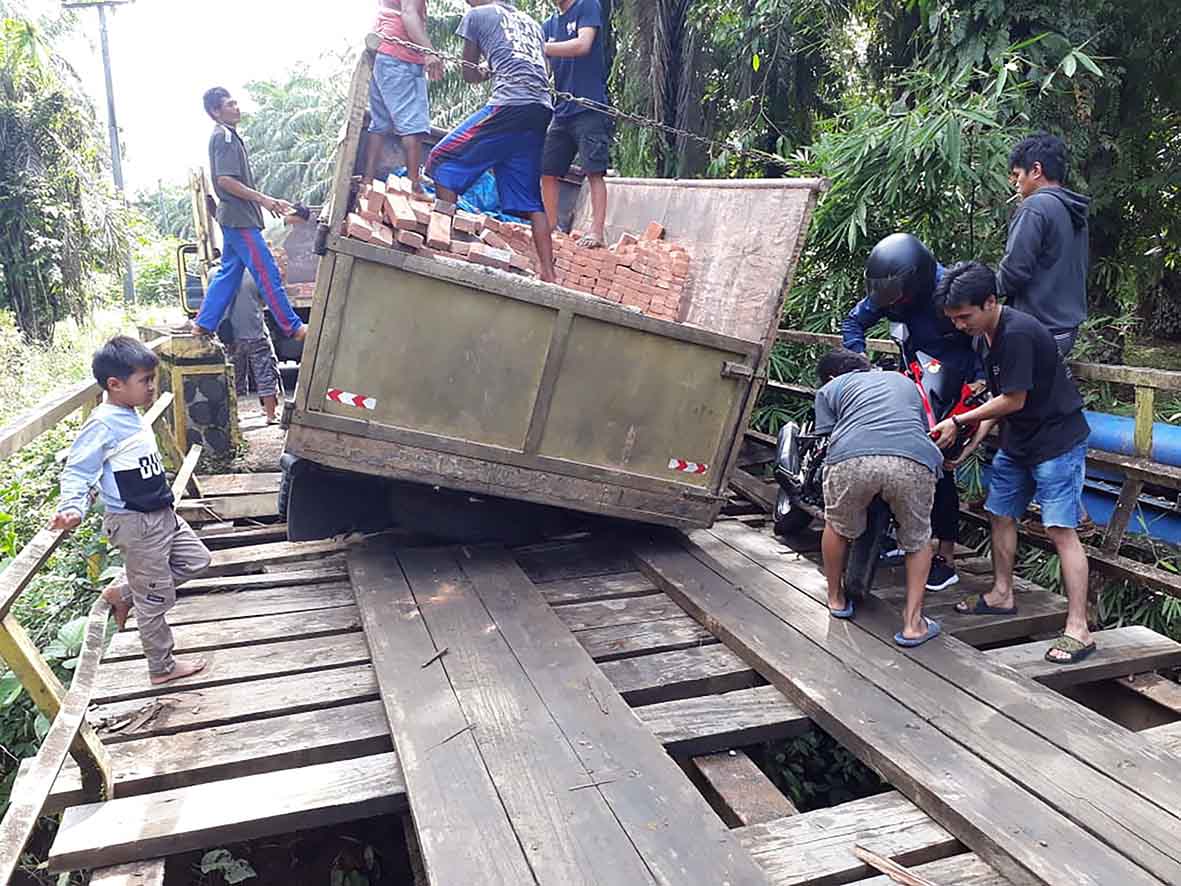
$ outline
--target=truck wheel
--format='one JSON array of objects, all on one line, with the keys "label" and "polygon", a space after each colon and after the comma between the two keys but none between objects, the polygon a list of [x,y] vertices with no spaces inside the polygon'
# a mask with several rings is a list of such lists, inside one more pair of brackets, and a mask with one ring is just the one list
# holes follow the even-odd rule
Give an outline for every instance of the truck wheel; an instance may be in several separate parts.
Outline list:
[{"label": "truck wheel", "polygon": [[808,527],[812,520],[812,515],[801,508],[793,507],[786,491],[781,488],[778,493],[774,518],[774,530],[777,535],[788,537],[798,534]]},{"label": "truck wheel", "polygon": [[481,495],[409,482],[394,482],[390,484],[389,503],[394,522],[401,527],[451,543],[493,542],[509,545],[525,544],[572,531],[591,518],[558,508],[526,502]]},{"label": "truck wheel", "polygon": [[866,530],[851,544],[844,579],[845,589],[849,599],[856,600],[864,599],[871,591],[878,566],[882,540],[889,526],[891,515],[889,508],[881,499],[875,497],[868,510]]},{"label": "truck wheel", "polygon": [[385,483],[363,475],[331,469],[306,460],[293,457],[290,464],[285,464],[280,489],[280,512],[286,518],[288,541],[301,541],[329,538],[351,532],[374,532],[390,526],[385,497]]}]

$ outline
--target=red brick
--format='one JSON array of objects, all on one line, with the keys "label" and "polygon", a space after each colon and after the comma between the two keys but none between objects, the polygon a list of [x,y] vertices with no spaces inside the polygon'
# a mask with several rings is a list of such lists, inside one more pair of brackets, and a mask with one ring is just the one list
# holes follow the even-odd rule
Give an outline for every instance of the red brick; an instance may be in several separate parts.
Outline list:
[{"label": "red brick", "polygon": [[408,203],[417,223],[423,225],[429,225],[431,216],[430,206],[425,205],[421,200],[410,199]]},{"label": "red brick", "polygon": [[618,250],[629,245],[633,245],[638,242],[638,238],[633,234],[625,232],[619,238],[615,245],[615,249]]},{"label": "red brick", "polygon": [[399,230],[396,237],[397,242],[409,247],[416,249],[422,249],[425,245],[425,239],[420,233],[404,230]]},{"label": "red brick", "polygon": [[347,224],[347,236],[367,242],[372,241],[372,230],[370,224],[360,215],[356,213],[352,213],[348,215]]},{"label": "red brick", "polygon": [[527,257],[520,253],[512,252],[510,259],[510,265],[513,269],[523,271],[530,269],[531,263]]},{"label": "red brick", "polygon": [[482,241],[487,245],[496,249],[505,250],[510,249],[510,245],[507,240],[495,231],[486,229],[478,235]]},{"label": "red brick", "polygon": [[430,214],[426,242],[429,247],[441,251],[449,250],[451,243],[451,217],[443,213],[435,211]]},{"label": "red brick", "polygon": [[647,226],[640,238],[643,241],[656,241],[661,239],[664,235],[664,226],[655,221],[651,221]]},{"label": "red brick", "polygon": [[475,234],[479,232],[483,226],[484,220],[483,216],[471,213],[461,210],[457,210],[453,222],[453,230],[471,234]]},{"label": "red brick", "polygon": [[436,198],[433,207],[433,211],[452,218],[456,215],[457,207],[452,203]]},{"label": "red brick", "polygon": [[386,247],[392,247],[394,242],[394,234],[393,229],[379,222],[372,225],[373,238],[373,242]]},{"label": "red brick", "polygon": [[471,243],[468,241],[453,240],[451,244],[451,252],[455,255],[465,257],[469,254]]}]

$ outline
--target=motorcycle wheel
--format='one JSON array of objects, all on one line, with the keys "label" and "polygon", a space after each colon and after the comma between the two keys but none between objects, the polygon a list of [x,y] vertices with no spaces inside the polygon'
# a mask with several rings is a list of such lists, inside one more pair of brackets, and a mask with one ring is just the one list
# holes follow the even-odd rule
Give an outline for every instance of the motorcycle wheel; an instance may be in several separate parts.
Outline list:
[{"label": "motorcycle wheel", "polygon": [[868,510],[866,530],[851,545],[844,578],[844,586],[848,598],[854,600],[864,599],[871,591],[878,566],[882,539],[889,525],[891,518],[889,507],[879,498],[875,497]]},{"label": "motorcycle wheel", "polygon": [[785,537],[793,536],[801,532],[809,526],[813,516],[801,508],[793,507],[787,492],[781,488],[778,492],[776,507],[774,517],[774,530],[776,534]]}]

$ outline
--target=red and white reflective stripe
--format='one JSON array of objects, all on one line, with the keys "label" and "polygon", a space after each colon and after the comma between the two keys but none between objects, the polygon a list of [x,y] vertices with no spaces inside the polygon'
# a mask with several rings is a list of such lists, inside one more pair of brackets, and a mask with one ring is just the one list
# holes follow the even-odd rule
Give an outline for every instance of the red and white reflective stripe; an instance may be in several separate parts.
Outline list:
[{"label": "red and white reflective stripe", "polygon": [[339,389],[329,389],[326,394],[326,398],[331,401],[344,405],[370,410],[375,410],[377,403],[376,399],[367,396],[346,391]]},{"label": "red and white reflective stripe", "polygon": [[669,461],[668,468],[679,472],[695,474],[705,474],[708,470],[708,464],[702,463],[698,463],[674,458]]}]

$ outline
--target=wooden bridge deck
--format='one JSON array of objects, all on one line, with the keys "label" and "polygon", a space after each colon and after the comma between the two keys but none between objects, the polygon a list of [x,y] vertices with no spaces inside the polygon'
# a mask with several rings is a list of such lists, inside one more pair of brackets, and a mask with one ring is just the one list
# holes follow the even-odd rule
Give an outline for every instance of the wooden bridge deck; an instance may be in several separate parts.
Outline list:
[{"label": "wooden bridge deck", "polygon": [[[833,622],[823,607],[823,579],[812,561],[758,529],[730,521],[686,537],[630,532],[518,549],[409,547],[405,538],[297,545],[266,540],[266,530],[211,528],[217,574],[189,584],[171,615],[179,654],[200,652],[211,662],[205,673],[180,685],[150,686],[133,624],[111,641],[90,717],[113,755],[117,799],[81,806],[78,770],[63,769],[50,802],[66,812],[49,860],[55,869],[99,868],[374,815],[411,812],[431,883],[888,883],[851,851],[856,845],[897,861],[938,883],[1181,883],[1181,760],[1173,754],[1181,735],[1173,723],[1135,734],[1068,699],[1057,688],[1181,665],[1181,647],[1142,628],[1101,635],[1101,652],[1073,671],[1043,662],[1044,642],[1025,639],[1062,625],[1062,599],[1023,584],[1018,617],[958,617],[949,611],[961,588],[930,596],[930,612],[943,620],[948,634],[913,653],[895,649],[897,581],[884,574],[876,603],[863,607],[854,623]],[[887,778],[894,791],[799,815],[739,749],[806,731],[814,721]],[[163,870],[158,864],[105,871],[101,883],[120,884]],[[969,563],[968,587],[988,581],[980,563]]]}]

